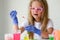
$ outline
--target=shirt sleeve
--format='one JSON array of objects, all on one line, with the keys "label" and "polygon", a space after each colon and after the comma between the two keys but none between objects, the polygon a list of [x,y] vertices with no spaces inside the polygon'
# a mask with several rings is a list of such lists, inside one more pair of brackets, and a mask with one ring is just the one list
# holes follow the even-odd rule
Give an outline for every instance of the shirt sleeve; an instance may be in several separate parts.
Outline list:
[{"label": "shirt sleeve", "polygon": [[49,20],[47,25],[47,29],[52,27],[53,29],[53,24],[52,20]]},{"label": "shirt sleeve", "polygon": [[24,20],[21,24],[21,25],[19,26],[24,27],[28,26],[28,20]]}]

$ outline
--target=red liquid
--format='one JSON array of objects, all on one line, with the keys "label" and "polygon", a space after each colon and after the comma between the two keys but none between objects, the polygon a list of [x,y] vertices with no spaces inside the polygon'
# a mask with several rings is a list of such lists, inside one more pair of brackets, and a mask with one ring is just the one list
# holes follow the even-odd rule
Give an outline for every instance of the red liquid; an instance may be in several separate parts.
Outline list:
[{"label": "red liquid", "polygon": [[13,34],[13,39],[16,40],[20,40],[20,33],[17,33]]}]

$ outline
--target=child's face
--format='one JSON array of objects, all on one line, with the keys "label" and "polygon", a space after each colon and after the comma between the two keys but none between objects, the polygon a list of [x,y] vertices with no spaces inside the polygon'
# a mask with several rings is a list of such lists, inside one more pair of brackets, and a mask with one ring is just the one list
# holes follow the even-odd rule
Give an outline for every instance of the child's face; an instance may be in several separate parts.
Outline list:
[{"label": "child's face", "polygon": [[34,1],[32,4],[31,8],[30,6],[31,13],[35,20],[40,18],[41,17],[43,13],[42,13],[44,9],[43,8],[43,4],[38,2],[39,1]]}]

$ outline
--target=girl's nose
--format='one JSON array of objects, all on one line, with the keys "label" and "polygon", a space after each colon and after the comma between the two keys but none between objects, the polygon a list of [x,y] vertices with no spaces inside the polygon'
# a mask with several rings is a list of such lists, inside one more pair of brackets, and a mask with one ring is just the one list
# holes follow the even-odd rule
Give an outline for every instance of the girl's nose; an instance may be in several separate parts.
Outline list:
[{"label": "girl's nose", "polygon": [[37,13],[38,11],[38,9],[36,7],[34,11]]}]

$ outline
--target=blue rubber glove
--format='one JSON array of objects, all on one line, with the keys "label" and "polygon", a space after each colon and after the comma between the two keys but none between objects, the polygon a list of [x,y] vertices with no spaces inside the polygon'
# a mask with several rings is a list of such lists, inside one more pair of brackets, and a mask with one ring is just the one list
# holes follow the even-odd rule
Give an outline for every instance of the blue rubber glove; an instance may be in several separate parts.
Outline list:
[{"label": "blue rubber glove", "polygon": [[32,32],[37,34],[40,35],[41,35],[41,30],[38,29],[32,25],[28,25],[30,26],[25,27],[25,30],[29,31],[27,32]]},{"label": "blue rubber glove", "polygon": [[17,11],[15,10],[14,10],[10,12],[10,15],[12,19],[14,24],[17,25],[18,25],[18,19],[16,15],[17,15]]}]

